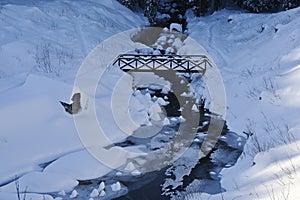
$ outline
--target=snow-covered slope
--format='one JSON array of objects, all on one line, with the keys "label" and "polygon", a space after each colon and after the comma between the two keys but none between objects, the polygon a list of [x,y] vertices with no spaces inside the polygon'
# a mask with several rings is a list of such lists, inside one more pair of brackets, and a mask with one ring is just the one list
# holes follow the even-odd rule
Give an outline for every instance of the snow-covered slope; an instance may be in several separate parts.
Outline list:
[{"label": "snow-covered slope", "polygon": [[[16,199],[14,178],[19,177],[20,191],[28,190],[27,199],[54,199],[50,196],[41,194],[61,191],[60,196],[71,190],[78,184],[78,180],[91,179],[105,174],[111,170],[96,161],[83,147],[76,132],[72,118],[64,112],[58,101],[63,100],[68,101],[72,91],[72,84],[77,70],[85,57],[93,47],[113,34],[142,25],[146,21],[142,17],[131,12],[113,0],[91,1],[26,1],[4,0],[0,7],[0,132],[0,200]],[[299,110],[300,46],[300,8],[274,14],[251,14],[225,10],[217,12],[212,16],[197,18],[189,18],[188,23],[190,36],[204,46],[219,68],[222,74],[227,93],[228,110],[227,117],[229,128],[239,133],[252,131],[254,135],[249,139],[243,156],[234,167],[223,171],[222,186],[228,191],[223,194],[223,199],[285,199],[288,195],[290,199],[299,199],[297,189],[300,187],[298,169],[300,165],[298,144],[300,124]],[[132,113],[140,123],[147,123],[147,106],[153,105],[147,96],[136,94],[137,98],[132,99]],[[188,199],[198,198],[222,199],[220,195],[211,196],[197,193],[188,195]],[[101,99],[109,103],[106,93]],[[113,74],[118,78],[121,72]],[[254,156],[255,165],[251,162]],[[272,148],[267,152],[258,153]],[[109,87],[104,91],[110,91]],[[77,192],[73,191],[75,197]]]},{"label": "snow-covered slope", "polygon": [[[90,1],[1,1],[0,14],[0,118],[1,123],[0,132],[0,200],[16,199],[16,187],[13,180],[19,177],[19,184],[20,192],[27,191],[27,199],[54,199],[50,196],[39,194],[62,191],[69,191],[78,184],[78,180],[90,179],[104,175],[111,170],[98,162],[85,150],[77,134],[74,122],[71,116],[65,113],[58,101],[62,100],[68,102],[72,92],[75,75],[80,65],[89,52],[102,41],[116,33],[136,27],[143,26],[144,21],[143,17],[133,13],[114,0]],[[132,115],[137,115],[136,120],[143,122],[148,119],[145,108],[140,106],[138,112],[133,111]],[[107,98],[105,94],[99,102],[104,102]],[[134,99],[132,105],[142,103]],[[139,95],[140,100],[146,99],[143,95]],[[55,160],[54,162],[44,170],[47,165]],[[115,76],[120,76],[120,71]]]},{"label": "snow-covered slope", "polygon": [[[76,72],[83,60],[92,49],[102,41],[107,38],[116,33],[143,25],[145,21],[142,17],[133,13],[129,10],[114,0],[88,1],[10,1],[1,1],[0,14],[0,58],[1,62],[0,69],[0,92],[23,82],[24,76],[20,77],[19,73],[37,73],[69,82],[73,81]],[[13,81],[7,81],[7,77],[16,76]]]},{"label": "snow-covered slope", "polygon": [[[300,75],[299,69],[300,63],[300,7],[289,11],[273,14],[252,14],[226,10],[220,11],[209,17],[189,18],[189,27],[190,36],[204,46],[221,71],[227,95],[227,117],[229,128],[242,134],[242,131],[254,133],[246,145],[244,154],[234,167],[223,171],[222,185],[228,192],[223,193],[224,199],[288,199],[299,199],[299,194],[296,190],[300,187],[298,170],[300,166],[298,148],[297,144],[300,137],[299,131],[300,119],[299,109],[300,101],[299,93],[300,89],[299,83]],[[222,199],[221,195],[215,195],[209,199]],[[190,198],[199,198],[199,194],[190,194]],[[255,164],[253,167],[252,158],[259,153],[254,159]],[[205,199],[209,196],[202,194],[201,198]],[[276,148],[267,152],[259,152],[266,151],[271,148]]]}]

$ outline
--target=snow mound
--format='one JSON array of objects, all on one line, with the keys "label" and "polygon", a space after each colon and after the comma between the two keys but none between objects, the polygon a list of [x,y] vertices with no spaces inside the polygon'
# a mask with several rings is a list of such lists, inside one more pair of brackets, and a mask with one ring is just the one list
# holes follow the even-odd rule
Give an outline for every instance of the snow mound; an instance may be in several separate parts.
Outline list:
[{"label": "snow mound", "polygon": [[75,190],[73,190],[69,197],[72,199],[76,198],[78,196],[78,192]]},{"label": "snow mound", "polygon": [[99,191],[97,189],[93,189],[91,193],[90,192],[90,197],[93,198],[100,196],[99,195]]},{"label": "snow mound", "polygon": [[121,190],[121,186],[120,182],[117,182],[111,185],[111,187],[112,191],[116,192]]},{"label": "snow mound", "polygon": [[105,183],[103,181],[99,184],[98,191],[100,192],[105,189]]}]

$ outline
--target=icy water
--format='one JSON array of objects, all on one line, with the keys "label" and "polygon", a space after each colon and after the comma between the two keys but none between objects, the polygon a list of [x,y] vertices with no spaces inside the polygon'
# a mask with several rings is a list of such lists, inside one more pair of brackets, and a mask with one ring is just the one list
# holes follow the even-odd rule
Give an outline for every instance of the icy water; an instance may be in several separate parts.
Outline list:
[{"label": "icy water", "polygon": [[[92,180],[80,181],[80,184],[75,188],[79,194],[78,199],[89,199],[91,191],[98,186],[103,180],[107,186],[118,181],[122,184],[121,191],[113,192],[109,186],[105,188],[107,194],[103,197],[95,197],[94,200],[102,199],[133,200],[154,200],[183,199],[189,192],[204,192],[210,194],[220,193],[224,190],[220,183],[221,178],[220,173],[223,168],[227,168],[234,165],[242,152],[245,142],[245,138],[240,136],[235,133],[225,129],[224,130],[213,150],[204,157],[197,156],[201,149],[201,145],[206,133],[207,125],[200,128],[189,148],[179,159],[157,171],[153,171],[136,176],[134,176],[129,173],[117,173],[118,171],[114,170],[102,177]],[[158,139],[160,140],[165,135],[169,135],[178,131],[179,127],[179,122],[170,120],[170,124],[164,126],[158,134],[149,138],[138,138],[130,136],[122,142],[115,144],[120,147],[142,145],[149,145]],[[144,88],[140,88],[141,92],[150,92],[152,97],[160,97],[167,98],[170,103],[165,107],[166,113],[169,118],[180,116],[178,101],[173,93],[164,94],[159,90],[151,90]],[[204,124],[209,124],[210,116],[206,113],[205,115]],[[68,193],[63,199],[70,199]]]},{"label": "icy water", "polygon": [[[88,196],[92,188],[96,188],[101,181],[112,183],[118,181],[123,185],[122,190],[113,196],[98,197],[93,199],[141,200],[155,200],[184,199],[188,193],[195,192],[214,194],[220,193],[224,191],[220,182],[221,178],[220,172],[225,168],[228,168],[234,165],[241,154],[246,140],[237,134],[228,130],[226,124],[221,135],[212,151],[205,156],[200,156],[202,142],[206,136],[211,117],[207,109],[207,113],[201,113],[202,119],[199,119],[200,126],[195,134],[189,147],[186,151],[179,159],[160,169],[143,174],[139,176],[126,175],[116,175],[118,171],[114,171],[96,180],[91,181],[88,186],[80,185],[77,190],[89,188],[86,192]],[[179,110],[181,106],[173,90],[177,90],[177,94],[182,94],[182,92],[188,92],[188,82],[182,88],[182,84],[177,75],[164,74],[163,72],[156,72],[156,75],[163,77],[172,83],[173,92],[165,93],[158,89],[142,88],[137,88],[143,93],[150,93],[152,98],[161,97],[170,103],[164,107],[166,116],[170,119],[170,125],[165,125],[159,133],[152,137],[142,139],[130,136],[124,141],[114,145],[122,147],[145,145],[151,150],[151,145],[154,141],[169,142],[164,140],[170,135],[179,131],[179,126],[186,122],[172,121],[171,118],[177,118],[182,114]],[[153,31],[153,41],[145,40],[145,33],[141,32],[132,39],[150,46],[155,42],[161,33]],[[186,27],[186,22],[184,18],[173,19],[169,21],[158,21],[156,25],[163,27],[175,22],[183,24],[183,31]],[[183,102],[195,102],[194,97],[186,97]],[[162,8],[164,13],[169,13],[168,8],[163,6]],[[184,16],[185,10],[178,9],[181,15]],[[184,40],[185,36],[180,39]],[[192,107],[188,106],[189,110]]]},{"label": "icy water", "polygon": [[[213,151],[205,157],[196,160],[196,165],[191,170],[189,174],[184,175],[180,185],[176,187],[173,186],[177,184],[176,181],[163,189],[162,185],[165,184],[166,180],[170,178],[167,173],[171,168],[173,172],[171,179],[175,180],[176,178],[176,165],[170,165],[158,171],[151,172],[146,174],[145,175],[134,180],[126,180],[119,179],[122,183],[128,187],[129,193],[116,199],[167,199],[171,199],[172,196],[180,199],[183,198],[186,192],[203,192],[211,194],[221,193],[224,190],[220,183],[221,178],[220,173],[223,168],[227,168],[233,166],[241,154],[244,145],[245,139],[237,135],[236,133],[227,131],[217,143]],[[200,152],[201,142],[193,142],[190,148]],[[166,189],[168,189],[168,195],[162,195]],[[233,144],[232,141],[241,141],[237,144]],[[183,166],[188,168],[189,164]],[[198,159],[196,155],[194,159]]]},{"label": "icy water", "polygon": [[[221,193],[224,189],[222,187],[220,183],[221,178],[220,173],[223,168],[228,168],[235,164],[242,151],[242,149],[231,147],[224,141],[220,140],[217,144],[215,150],[206,157],[200,159],[197,163],[195,167],[191,170],[190,174],[184,176],[183,178],[182,185],[170,190],[172,194],[171,196],[175,195],[179,199],[183,198],[188,191],[195,192],[203,192],[211,194]],[[159,171],[151,172],[143,176],[133,180],[128,179],[128,180],[120,178],[119,179],[122,183],[128,187],[128,194],[115,199],[154,199],[169,199],[172,197],[168,196],[162,195],[163,191],[161,185],[165,183],[165,179],[169,177],[166,174],[167,169],[171,168],[173,166],[169,166],[164,168]],[[239,138],[239,136],[232,132],[229,132],[223,136],[224,138],[227,136],[235,138]],[[192,148],[200,150],[198,143],[193,143],[191,147]]]},{"label": "icy water", "polygon": [[[224,129],[224,132],[218,141],[213,151],[206,156],[195,161],[195,166],[187,164],[183,166],[187,168],[190,167],[190,173],[184,175],[180,184],[172,180],[170,185],[166,184],[166,180],[177,179],[174,177],[182,175],[176,175],[176,167],[181,168],[176,164],[167,166],[158,171],[150,172],[140,177],[131,178],[127,177],[117,177],[118,180],[128,187],[128,193],[115,199],[121,200],[124,199],[171,199],[171,197],[178,198],[184,198],[185,194],[189,192],[203,192],[211,194],[221,193],[224,190],[219,182],[221,178],[220,173],[223,168],[228,168],[235,164],[235,163],[242,152],[245,142],[245,138],[242,137],[233,132]],[[169,92],[168,98],[171,103],[165,108],[169,117],[173,115],[176,116],[181,115],[178,112],[178,102],[173,94]],[[195,152],[200,151],[200,147],[202,143],[203,137],[205,137],[205,127],[202,133],[201,131],[195,135],[195,139],[190,148]],[[145,143],[147,141],[130,137],[124,142],[117,145],[124,146],[137,145]],[[159,134],[163,134],[164,132],[177,131],[178,129],[178,124],[171,124],[163,128]],[[152,90],[152,96],[163,97],[167,95],[165,94],[161,94],[159,90]],[[206,114],[206,123],[209,123],[210,117]],[[198,159],[196,155],[194,159]],[[178,187],[173,186],[178,184]],[[172,172],[170,177],[170,171]]]}]

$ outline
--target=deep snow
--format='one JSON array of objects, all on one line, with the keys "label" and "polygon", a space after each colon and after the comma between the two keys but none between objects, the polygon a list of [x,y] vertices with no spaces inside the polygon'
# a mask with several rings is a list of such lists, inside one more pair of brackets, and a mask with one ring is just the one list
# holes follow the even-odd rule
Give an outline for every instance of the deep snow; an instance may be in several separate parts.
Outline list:
[{"label": "deep snow", "polygon": [[[20,177],[20,188],[24,191],[27,185],[27,199],[54,199],[41,193],[69,194],[80,180],[91,179],[105,174],[111,170],[96,161],[83,147],[77,135],[72,117],[63,112],[63,108],[58,104],[59,100],[68,101],[72,91],[72,85],[77,69],[89,51],[99,43],[113,34],[146,24],[144,18],[131,12],[114,1],[106,0],[102,1],[27,1],[23,3],[16,1],[3,1],[0,10],[0,119],[1,123],[0,134],[0,200],[16,199],[14,178]],[[227,190],[222,194],[225,199],[283,199],[287,197],[294,199],[300,198],[297,190],[300,186],[298,169],[300,165],[299,154],[299,123],[300,88],[299,84],[300,72],[300,8],[274,14],[252,14],[229,10],[223,10],[207,17],[194,18],[191,14],[188,18],[188,29],[191,37],[198,41],[207,51],[219,68],[223,78],[227,96],[227,120],[230,129],[242,134],[242,131],[252,131],[255,135],[248,140],[245,152],[236,165],[222,171],[222,187]],[[145,114],[153,105],[147,97],[141,94],[132,99],[132,112],[137,124],[150,123]],[[220,199],[221,195],[200,194],[195,191],[185,197],[188,199]],[[120,189],[119,185],[113,185],[114,190]],[[121,186],[121,192],[126,192],[125,188]],[[258,147],[266,151],[260,153]],[[186,51],[184,45],[180,52]],[[230,17],[231,23],[226,22]]]},{"label": "deep snow", "polygon": [[[243,131],[255,133],[248,141],[243,155],[234,167],[223,170],[221,179],[223,187],[228,190],[221,195],[191,194],[188,199],[222,199],[300,199],[297,191],[300,186],[298,181],[299,157],[299,108],[300,102],[299,93],[300,89],[299,85],[300,45],[300,8],[273,14],[251,14],[238,11],[226,10],[214,13],[212,16],[196,18],[190,17],[188,25],[191,36],[204,46],[219,68],[225,85],[227,97],[227,119],[229,128],[242,134]],[[226,21],[232,19],[231,23]]]}]

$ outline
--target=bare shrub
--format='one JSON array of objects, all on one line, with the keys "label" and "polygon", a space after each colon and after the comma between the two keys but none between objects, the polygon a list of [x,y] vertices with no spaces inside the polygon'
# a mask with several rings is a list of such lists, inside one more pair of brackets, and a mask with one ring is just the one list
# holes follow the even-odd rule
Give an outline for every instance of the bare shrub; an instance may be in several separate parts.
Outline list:
[{"label": "bare shrub", "polygon": [[47,43],[36,46],[36,52],[35,56],[36,68],[40,71],[48,73],[53,73],[53,67],[51,63],[50,52],[50,43]]},{"label": "bare shrub", "polygon": [[253,135],[247,143],[246,147],[243,153],[245,155],[249,155],[252,157],[261,152],[264,152],[279,145],[288,144],[289,144],[295,141],[295,138],[290,129],[287,123],[283,122],[284,123],[274,123],[274,121],[270,120],[271,119],[264,114],[266,113],[262,113],[264,120],[264,125],[262,128],[262,132],[258,134],[255,130],[255,122],[252,120],[248,119],[247,123],[246,124],[247,131],[253,133]]},{"label": "bare shrub", "polygon": [[251,78],[255,75],[254,74],[255,71],[253,66],[250,70],[250,68],[245,68],[247,69],[242,70],[241,76],[245,78]]},{"label": "bare shrub", "polygon": [[58,65],[60,66],[65,65],[69,62],[68,61],[73,59],[73,51],[70,52],[65,49],[64,47],[59,47],[61,48],[55,48],[55,56],[58,61]]},{"label": "bare shrub", "polygon": [[21,198],[21,195],[19,181],[18,180],[14,182],[16,183],[15,184],[17,197],[18,200],[26,200],[27,191],[28,187],[26,185],[25,191],[23,193],[23,198]]},{"label": "bare shrub", "polygon": [[248,87],[247,92],[247,97],[250,98],[257,98],[261,92],[257,87],[253,86],[252,87]]},{"label": "bare shrub", "polygon": [[264,77],[263,79],[264,87],[266,90],[273,94],[275,98],[280,99],[279,93],[278,95],[276,91],[278,88],[278,87],[275,81],[270,77],[266,78],[268,77]]},{"label": "bare shrub", "polygon": [[246,126],[247,132],[249,133],[253,133],[254,135],[255,131],[255,128],[256,124],[254,120],[250,119],[247,119]]},{"label": "bare shrub", "polygon": [[[289,199],[290,191],[290,184],[286,184],[288,185],[280,186],[279,189],[275,190],[274,189],[273,185],[270,185],[269,187],[266,185],[264,185],[266,189],[268,196],[270,200],[287,200]],[[279,190],[281,191],[278,191]]]},{"label": "bare shrub", "polygon": [[261,152],[264,152],[270,149],[271,148],[275,147],[275,145],[273,141],[272,140],[268,140],[260,139],[258,138],[257,134],[254,134],[250,139],[250,144],[249,144],[247,149],[246,150],[246,154],[251,155],[249,156],[253,157],[257,154]]}]

